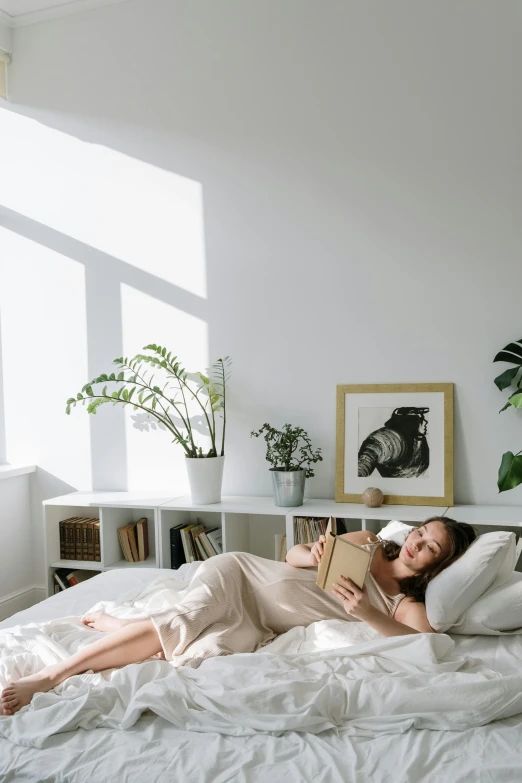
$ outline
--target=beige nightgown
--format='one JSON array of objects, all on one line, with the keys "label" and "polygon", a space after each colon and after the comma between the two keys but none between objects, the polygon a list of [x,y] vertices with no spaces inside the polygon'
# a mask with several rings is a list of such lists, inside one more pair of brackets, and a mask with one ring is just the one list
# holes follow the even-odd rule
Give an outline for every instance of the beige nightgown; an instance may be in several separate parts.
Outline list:
[{"label": "beige nightgown", "polygon": [[[358,621],[345,612],[340,599],[316,586],[317,568],[296,568],[287,564],[258,557],[247,553],[234,552],[215,556],[203,562],[194,576],[186,593],[176,606],[151,616],[160,638],[166,660],[172,661],[176,666],[186,665],[196,667],[206,658],[244,652],[252,652],[272,641],[275,637],[297,626],[307,626],[316,621],[331,619]],[[404,594],[389,596],[382,590],[368,570],[365,582],[370,603],[391,617]],[[374,542],[363,545],[373,556],[381,542]]]}]

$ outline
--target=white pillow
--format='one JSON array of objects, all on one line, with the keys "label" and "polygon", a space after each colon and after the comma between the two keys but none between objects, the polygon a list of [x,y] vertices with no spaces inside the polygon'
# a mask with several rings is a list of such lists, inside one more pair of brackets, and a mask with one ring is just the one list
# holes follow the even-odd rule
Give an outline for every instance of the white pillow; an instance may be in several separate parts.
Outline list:
[{"label": "white pillow", "polygon": [[425,601],[428,621],[435,630],[443,632],[463,621],[463,616],[475,601],[481,596],[495,583],[496,588],[503,585],[512,575],[516,562],[516,534],[503,531],[485,533],[478,537],[460,558],[443,571],[428,584]]},{"label": "white pillow", "polygon": [[397,520],[392,520],[377,534],[379,538],[386,540],[392,540],[400,546],[403,545],[409,533],[413,528],[413,527]]},{"label": "white pillow", "polygon": [[508,578],[503,585],[499,586],[495,583],[476,601],[470,607],[459,624],[449,629],[449,633],[462,634],[501,635],[522,633],[522,572],[513,572]]}]

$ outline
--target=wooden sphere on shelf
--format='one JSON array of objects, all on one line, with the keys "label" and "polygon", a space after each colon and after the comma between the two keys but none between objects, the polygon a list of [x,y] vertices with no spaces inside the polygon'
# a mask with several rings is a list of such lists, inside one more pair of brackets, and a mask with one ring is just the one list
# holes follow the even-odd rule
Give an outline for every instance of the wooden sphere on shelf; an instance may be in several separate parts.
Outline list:
[{"label": "wooden sphere on shelf", "polygon": [[365,490],[362,494],[362,500],[364,504],[368,507],[372,508],[379,507],[383,504],[384,496],[380,489],[374,487],[370,487]]}]

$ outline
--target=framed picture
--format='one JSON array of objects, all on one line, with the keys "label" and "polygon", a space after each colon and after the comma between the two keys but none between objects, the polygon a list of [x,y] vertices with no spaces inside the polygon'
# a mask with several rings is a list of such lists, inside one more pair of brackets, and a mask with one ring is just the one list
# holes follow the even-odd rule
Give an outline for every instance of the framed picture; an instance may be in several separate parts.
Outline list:
[{"label": "framed picture", "polygon": [[453,383],[435,384],[409,384],[337,385],[337,428],[335,501],[340,502],[362,502],[361,495],[369,487],[377,487],[384,493],[384,504],[453,506]]}]

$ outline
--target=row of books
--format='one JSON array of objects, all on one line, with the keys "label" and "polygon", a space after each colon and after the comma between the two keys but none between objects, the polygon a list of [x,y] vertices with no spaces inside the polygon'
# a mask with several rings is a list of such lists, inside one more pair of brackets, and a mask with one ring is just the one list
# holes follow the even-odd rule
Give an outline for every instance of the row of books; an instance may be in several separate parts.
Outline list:
[{"label": "row of books", "polygon": [[100,519],[81,517],[72,517],[59,522],[60,559],[68,559],[80,561],[101,561],[100,536]]},{"label": "row of books", "polygon": [[141,518],[136,522],[132,522],[118,528],[118,538],[123,555],[126,561],[131,562],[137,562],[146,560],[149,556],[148,533],[148,522],[147,518]]},{"label": "row of books", "polygon": [[72,570],[65,568],[58,568],[53,571],[52,575],[55,594],[95,576],[99,574],[99,571],[81,570]]},{"label": "row of books", "polygon": [[[294,544],[302,544],[313,543],[317,541],[321,535],[325,535],[329,519],[327,518],[305,517],[294,517],[293,523],[294,539]],[[346,524],[343,519],[337,519],[336,523],[338,534],[343,534],[347,532]]]},{"label": "row of books", "polygon": [[217,554],[222,554],[222,532],[220,527],[208,528],[196,521],[196,524],[182,523],[170,529],[171,563],[171,568],[176,569],[185,563],[189,563],[198,560],[205,560]]},{"label": "row of books", "polygon": [[312,543],[318,540],[320,536],[325,534],[328,522],[328,518],[298,517],[294,517],[293,523],[294,537],[294,544],[303,544]]}]

